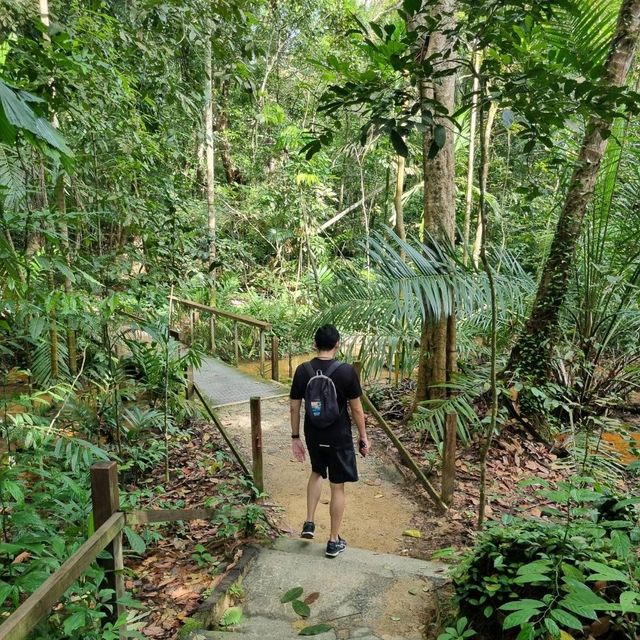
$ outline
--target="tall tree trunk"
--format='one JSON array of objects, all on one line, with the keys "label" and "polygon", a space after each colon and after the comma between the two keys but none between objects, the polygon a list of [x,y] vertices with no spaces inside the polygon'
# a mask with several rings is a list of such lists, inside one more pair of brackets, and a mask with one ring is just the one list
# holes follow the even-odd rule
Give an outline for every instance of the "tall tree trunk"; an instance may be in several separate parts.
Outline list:
[{"label": "tall tree trunk", "polygon": [[212,34],[210,30],[206,40],[205,63],[205,137],[206,159],[206,185],[208,220],[208,233],[209,237],[208,250],[208,259],[211,266],[216,257],[216,219],[214,179],[215,181],[214,152],[213,111],[213,80],[212,57],[212,47],[211,42]]},{"label": "tall tree trunk", "polygon": [[479,86],[479,78],[477,74],[478,68],[478,52],[473,50],[471,62],[473,75],[472,92],[472,102],[470,116],[470,132],[468,160],[467,183],[465,201],[465,213],[463,227],[463,259],[464,265],[468,263],[469,254],[470,224],[473,205],[474,168],[475,160],[475,143],[477,124],[477,110]]},{"label": "tall tree trunk", "polygon": [[[64,174],[60,171],[56,181],[54,194],[56,207],[60,216],[58,223],[60,229],[61,245],[64,253],[63,257],[68,268],[71,266],[71,255],[69,243],[69,235],[66,217],[65,186]],[[68,319],[66,329],[69,372],[74,376],[77,372],[77,342],[76,333],[71,324],[71,319]],[[50,24],[50,20],[48,0],[39,0],[41,22],[48,28]],[[55,346],[52,342],[52,364],[53,367],[55,359],[55,368],[57,372],[57,332],[54,337],[52,333],[52,340],[55,340]],[[65,275],[64,280],[64,289],[67,296],[72,295],[72,284],[69,276]],[[52,116],[52,126],[57,129],[59,125],[57,114],[55,112]],[[46,31],[43,35],[45,43],[50,44],[50,37]],[[55,95],[55,87],[52,78],[51,82]],[[54,349],[56,357],[53,357]]]},{"label": "tall tree trunk", "polygon": [[[570,274],[587,207],[592,199],[597,176],[611,130],[611,125],[596,116],[592,116],[587,124],[581,148],[568,189],[564,206],[559,218],[549,255],[544,267],[531,314],[518,341],[513,348],[507,368],[509,372],[520,371],[536,380],[546,379],[549,370],[552,350],[557,341],[560,310],[566,296]],[[619,13],[618,20],[602,82],[604,87],[619,87],[624,86],[633,61],[640,32],[640,0],[623,0]]]},{"label": "tall tree trunk", "polygon": [[[441,117],[438,121],[447,131],[445,143],[434,158],[428,158],[433,136],[428,130],[423,137],[424,223],[425,242],[432,238],[453,244],[455,237],[455,217],[454,182],[455,174],[454,147],[450,120]],[[439,386],[449,381],[456,367],[455,356],[455,336],[449,332],[455,323],[446,316],[428,317],[423,325],[420,346],[420,354],[415,404],[429,398],[440,398],[446,396],[446,390]],[[455,0],[439,0],[430,14],[440,20],[437,30],[431,33],[425,57],[443,56],[453,47],[448,35],[454,27]],[[426,78],[420,79],[420,100],[434,99],[444,106],[451,115],[454,109],[455,76],[450,64],[444,63],[438,69],[448,66],[450,73],[429,84]]]},{"label": "tall tree trunk", "polygon": [[[60,174],[56,182],[55,191],[56,206],[60,215],[59,224],[63,257],[68,268],[72,266],[71,252],[69,240],[69,233],[66,218],[65,184],[63,174]],[[75,376],[77,372],[77,337],[76,332],[73,327],[70,317],[67,321],[66,331],[68,358],[68,364],[70,375]],[[64,276],[64,289],[67,296],[72,296],[72,285],[71,280],[68,275]]]},{"label": "tall tree trunk", "polygon": [[[484,123],[481,143],[484,147],[486,157],[482,163],[480,179],[483,180],[485,187],[485,196],[486,194],[486,186],[488,178],[490,165],[490,159],[489,155],[491,138],[493,127],[498,108],[497,102],[490,102],[486,118],[486,123]],[[481,248],[484,242],[485,228],[483,214],[479,209],[478,213],[475,239],[473,247],[472,256],[473,263],[476,268],[479,267]]]}]

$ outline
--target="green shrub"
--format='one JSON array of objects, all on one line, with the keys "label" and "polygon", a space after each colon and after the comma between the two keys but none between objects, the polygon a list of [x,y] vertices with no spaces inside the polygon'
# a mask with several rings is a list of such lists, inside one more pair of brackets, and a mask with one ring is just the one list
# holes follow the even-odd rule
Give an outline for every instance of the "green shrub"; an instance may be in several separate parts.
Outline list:
[{"label": "green shrub", "polygon": [[455,570],[453,580],[459,613],[481,637],[526,640],[537,638],[560,638],[563,631],[573,637],[589,637],[582,631],[599,618],[610,619],[611,638],[635,638],[640,626],[638,619],[640,612],[640,568],[635,551],[640,532],[637,526],[636,500],[621,498],[565,482],[559,490],[542,492],[558,502],[558,507],[550,509],[553,516],[564,515],[565,520],[524,520],[508,517],[482,534],[473,549]]}]

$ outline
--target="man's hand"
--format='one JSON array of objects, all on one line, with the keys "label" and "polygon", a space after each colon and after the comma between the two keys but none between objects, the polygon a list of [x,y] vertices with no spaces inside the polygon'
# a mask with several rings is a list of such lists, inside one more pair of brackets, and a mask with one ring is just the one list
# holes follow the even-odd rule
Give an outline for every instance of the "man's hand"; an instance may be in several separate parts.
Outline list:
[{"label": "man's hand", "polygon": [[295,459],[299,462],[304,462],[305,458],[305,447],[300,438],[296,438],[292,440],[292,452]]},{"label": "man's hand", "polygon": [[366,435],[359,438],[359,451],[362,456],[365,457],[367,456],[371,449],[371,445],[369,441]]}]

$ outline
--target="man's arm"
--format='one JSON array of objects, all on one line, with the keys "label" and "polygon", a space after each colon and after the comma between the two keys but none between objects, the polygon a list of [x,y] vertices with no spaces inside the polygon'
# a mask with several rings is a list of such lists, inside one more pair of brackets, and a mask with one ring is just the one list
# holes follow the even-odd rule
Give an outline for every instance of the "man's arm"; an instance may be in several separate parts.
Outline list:
[{"label": "man's arm", "polygon": [[292,437],[292,451],[296,460],[303,462],[305,458],[305,449],[300,437],[300,410],[302,401],[299,399],[290,399],[290,415],[291,435],[296,437]]},{"label": "man's arm", "polygon": [[370,450],[370,446],[366,431],[365,416],[360,398],[348,399],[352,417],[358,429],[359,435],[359,440],[365,443],[365,446],[361,449],[359,449],[363,456],[366,456]]}]

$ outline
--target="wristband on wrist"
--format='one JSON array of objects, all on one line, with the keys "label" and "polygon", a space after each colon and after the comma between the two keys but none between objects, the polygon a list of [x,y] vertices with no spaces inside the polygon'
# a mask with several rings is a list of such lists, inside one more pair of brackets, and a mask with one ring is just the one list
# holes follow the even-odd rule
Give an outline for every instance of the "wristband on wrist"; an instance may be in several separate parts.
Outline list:
[{"label": "wristband on wrist", "polygon": [[300,435],[298,434],[292,434],[291,437],[293,439],[299,439],[300,437]]}]

